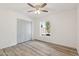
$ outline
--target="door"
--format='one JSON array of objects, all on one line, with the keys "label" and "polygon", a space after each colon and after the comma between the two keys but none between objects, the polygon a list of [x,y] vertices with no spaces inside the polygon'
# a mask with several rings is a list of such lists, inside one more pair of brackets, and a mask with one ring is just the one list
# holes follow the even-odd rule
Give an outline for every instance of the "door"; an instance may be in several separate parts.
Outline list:
[{"label": "door", "polygon": [[32,25],[31,27],[32,23],[32,22],[24,20],[18,19],[17,22],[17,42],[20,43],[31,40],[32,38]]}]

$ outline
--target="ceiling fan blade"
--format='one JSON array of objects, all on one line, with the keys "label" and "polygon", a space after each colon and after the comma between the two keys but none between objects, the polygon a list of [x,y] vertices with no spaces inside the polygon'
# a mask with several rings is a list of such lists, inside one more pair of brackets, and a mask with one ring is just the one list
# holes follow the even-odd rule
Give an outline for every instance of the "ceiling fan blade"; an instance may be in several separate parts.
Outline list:
[{"label": "ceiling fan blade", "polygon": [[43,12],[49,12],[46,10],[40,10]]},{"label": "ceiling fan blade", "polygon": [[47,4],[48,3],[45,3],[41,5],[41,8],[45,7]]},{"label": "ceiling fan blade", "polygon": [[35,10],[28,10],[30,11],[26,11],[29,12],[33,12]]},{"label": "ceiling fan blade", "polygon": [[32,5],[33,4],[27,3],[28,5],[34,8],[36,7]]}]

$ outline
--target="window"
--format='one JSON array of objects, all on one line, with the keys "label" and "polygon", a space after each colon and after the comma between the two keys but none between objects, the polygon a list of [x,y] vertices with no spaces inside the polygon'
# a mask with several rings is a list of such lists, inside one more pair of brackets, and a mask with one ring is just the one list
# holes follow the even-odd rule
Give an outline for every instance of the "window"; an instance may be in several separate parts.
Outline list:
[{"label": "window", "polygon": [[43,36],[50,36],[50,22],[48,21],[41,21],[40,24],[40,35]]}]

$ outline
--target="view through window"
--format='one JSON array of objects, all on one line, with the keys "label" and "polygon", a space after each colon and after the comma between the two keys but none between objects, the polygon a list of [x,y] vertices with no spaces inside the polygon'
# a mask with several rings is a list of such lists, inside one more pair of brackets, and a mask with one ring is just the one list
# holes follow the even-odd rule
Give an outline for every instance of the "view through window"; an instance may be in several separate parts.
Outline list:
[{"label": "view through window", "polygon": [[40,24],[40,35],[43,36],[50,36],[50,22],[48,21],[41,21]]}]

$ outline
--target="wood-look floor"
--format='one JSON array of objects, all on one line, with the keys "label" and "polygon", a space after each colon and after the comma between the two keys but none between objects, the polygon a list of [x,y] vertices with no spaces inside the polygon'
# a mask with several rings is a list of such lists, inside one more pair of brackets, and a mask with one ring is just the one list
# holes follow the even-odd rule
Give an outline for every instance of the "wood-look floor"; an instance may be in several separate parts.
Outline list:
[{"label": "wood-look floor", "polygon": [[[23,42],[25,43],[18,44],[14,46],[6,48],[0,50],[0,56],[75,56],[79,55],[76,53],[72,53],[68,51],[63,52],[64,50],[64,48],[62,52],[60,48],[53,47],[51,47],[55,45],[49,45],[48,43],[44,43],[39,41],[29,41],[27,42]],[[65,52],[69,52],[70,53],[65,53]]]}]

